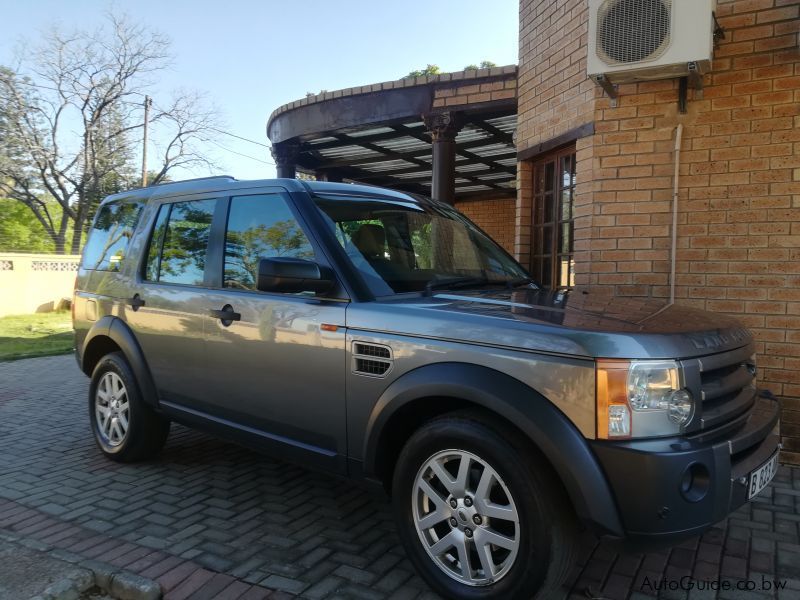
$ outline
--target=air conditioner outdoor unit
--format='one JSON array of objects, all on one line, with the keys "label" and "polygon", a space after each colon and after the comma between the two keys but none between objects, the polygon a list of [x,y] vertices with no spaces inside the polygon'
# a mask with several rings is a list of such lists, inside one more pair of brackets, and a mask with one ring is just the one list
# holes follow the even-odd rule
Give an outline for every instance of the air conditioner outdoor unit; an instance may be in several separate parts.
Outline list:
[{"label": "air conditioner outdoor unit", "polygon": [[619,83],[670,78],[688,75],[702,75],[710,70],[714,44],[714,20],[715,0],[589,0],[588,74],[597,81],[604,79],[612,83]]}]

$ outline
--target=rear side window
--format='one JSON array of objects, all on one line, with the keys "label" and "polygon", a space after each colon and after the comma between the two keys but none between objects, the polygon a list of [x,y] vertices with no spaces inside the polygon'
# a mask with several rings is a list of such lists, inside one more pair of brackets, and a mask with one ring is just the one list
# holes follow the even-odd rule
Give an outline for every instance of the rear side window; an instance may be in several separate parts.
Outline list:
[{"label": "rear side window", "polygon": [[210,231],[217,199],[202,200],[161,205],[151,238],[144,278],[153,281],[191,285],[203,285],[205,266]]},{"label": "rear side window", "polygon": [[169,215],[170,208],[170,204],[163,204],[160,208],[153,231],[150,244],[148,249],[147,260],[145,271],[145,280],[158,281],[161,253],[161,251],[167,219]]},{"label": "rear side window", "polygon": [[314,252],[309,240],[294,217],[284,198],[276,194],[235,197],[231,199],[225,245],[224,286],[234,288],[255,291],[258,274],[258,263],[261,258],[273,258],[278,257],[314,260]]},{"label": "rear side window", "polygon": [[125,257],[128,245],[137,223],[143,206],[142,202],[114,202],[102,206],[99,211],[89,235],[83,254],[82,267],[88,269],[110,271],[119,271],[121,264]]}]

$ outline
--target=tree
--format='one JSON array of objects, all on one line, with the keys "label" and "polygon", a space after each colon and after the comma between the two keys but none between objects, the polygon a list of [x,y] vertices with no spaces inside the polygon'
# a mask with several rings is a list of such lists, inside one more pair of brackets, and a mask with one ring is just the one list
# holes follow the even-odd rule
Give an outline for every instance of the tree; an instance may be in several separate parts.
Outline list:
[{"label": "tree", "polygon": [[[436,75],[441,73],[440,67],[434,64],[428,64],[425,69],[412,71],[403,78],[410,78],[414,77]],[[471,64],[465,66],[463,70],[475,70],[496,67],[496,63],[484,60],[479,63],[479,65]]]},{"label": "tree", "polygon": [[[134,152],[143,124],[142,107],[144,96],[155,76],[169,65],[169,42],[167,38],[125,18],[110,14],[105,28],[95,32],[80,31],[67,35],[57,29],[52,30],[35,51],[28,53],[17,70],[0,67],[0,193],[27,206],[52,240],[58,253],[67,250],[68,229],[72,229],[71,252],[78,253],[82,236],[101,198],[107,194],[127,188],[137,180]],[[197,147],[197,142],[213,138],[218,125],[216,112],[196,93],[181,92],[169,103],[154,106],[151,121],[155,137],[165,140],[157,155],[160,165],[151,184],[165,179],[170,171],[179,166],[212,166],[210,161]],[[53,215],[42,197],[52,197],[61,209],[61,215]]]},{"label": "tree", "polygon": [[463,70],[474,70],[490,68],[497,67],[496,63],[489,61],[483,60],[485,61],[481,61],[479,65],[472,64],[465,66]]},{"label": "tree", "polygon": [[[0,252],[53,252],[52,240],[47,235],[42,225],[38,221],[32,220],[30,210],[22,204],[14,200],[0,198]],[[49,210],[53,211],[55,207],[50,206]]]},{"label": "tree", "polygon": [[434,64],[428,64],[424,69],[420,70],[411,71],[405,78],[424,76],[436,75],[440,73],[440,67]]}]

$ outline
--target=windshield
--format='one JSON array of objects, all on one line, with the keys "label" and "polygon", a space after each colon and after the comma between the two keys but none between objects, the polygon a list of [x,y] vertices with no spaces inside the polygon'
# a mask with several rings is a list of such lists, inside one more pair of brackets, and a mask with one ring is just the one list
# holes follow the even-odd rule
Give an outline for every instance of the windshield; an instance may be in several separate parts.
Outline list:
[{"label": "windshield", "polygon": [[440,204],[379,198],[318,196],[314,198],[341,244],[376,296],[436,289],[453,289],[471,287],[520,285],[530,282],[526,271],[493,241],[480,231],[465,217],[453,209]]}]

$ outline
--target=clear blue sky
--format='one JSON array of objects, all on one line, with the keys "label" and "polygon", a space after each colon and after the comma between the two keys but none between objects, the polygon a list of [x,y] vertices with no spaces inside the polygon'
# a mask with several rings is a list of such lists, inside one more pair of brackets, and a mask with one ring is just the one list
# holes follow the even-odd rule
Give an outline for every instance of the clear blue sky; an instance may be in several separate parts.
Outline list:
[{"label": "clear blue sky", "polygon": [[[114,3],[86,0],[31,0],[4,3],[3,35],[0,39],[0,64],[9,64],[20,38],[35,44],[37,36],[54,24],[66,30],[99,26],[110,6],[170,36],[175,60],[152,93],[156,104],[174,88],[197,89],[207,93],[224,115],[225,128],[233,133],[266,143],[265,122],[274,108],[323,89],[330,91],[347,87],[395,79],[432,62],[446,71],[460,70],[467,64],[490,60],[500,65],[517,63],[518,0],[404,0],[397,2],[377,0],[314,0],[296,1],[142,0]],[[211,146],[224,171],[240,178],[273,177],[275,168]],[[218,140],[232,150],[269,161],[267,149],[222,135]],[[182,172],[180,177],[201,176],[206,172]]]}]

